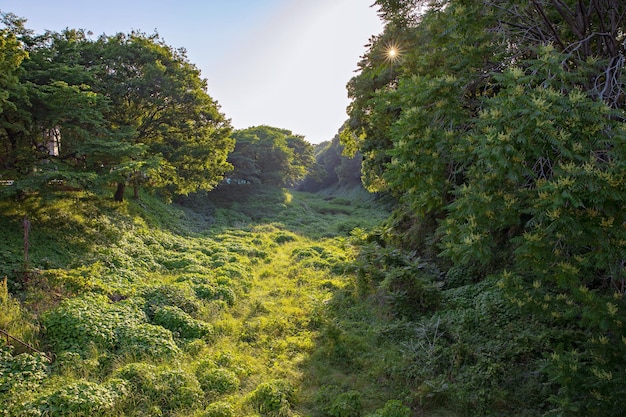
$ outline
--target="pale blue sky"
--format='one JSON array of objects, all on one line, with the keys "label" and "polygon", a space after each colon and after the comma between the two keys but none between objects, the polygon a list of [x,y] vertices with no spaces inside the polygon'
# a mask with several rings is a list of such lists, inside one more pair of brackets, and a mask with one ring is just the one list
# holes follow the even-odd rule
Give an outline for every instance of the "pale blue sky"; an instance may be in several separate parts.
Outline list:
[{"label": "pale blue sky", "polygon": [[348,101],[345,85],[354,74],[369,38],[380,33],[382,26],[374,8],[370,7],[372,0],[102,0],[1,0],[0,10],[28,19],[27,27],[40,34],[45,30],[60,31],[67,27],[92,31],[94,36],[136,30],[152,33],[156,30],[169,46],[187,48],[189,60],[201,69],[203,78],[207,78],[209,94],[220,103],[225,114],[237,129],[263,124],[289,129],[314,143],[332,139],[347,117],[345,111]]}]

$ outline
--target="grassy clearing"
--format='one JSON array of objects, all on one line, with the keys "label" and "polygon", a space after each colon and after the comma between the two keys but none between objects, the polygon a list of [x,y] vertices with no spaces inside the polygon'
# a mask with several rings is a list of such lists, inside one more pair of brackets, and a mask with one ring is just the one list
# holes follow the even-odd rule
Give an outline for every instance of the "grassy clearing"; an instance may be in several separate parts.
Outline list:
[{"label": "grassy clearing", "polygon": [[[349,398],[364,412],[381,407],[388,398],[363,377],[349,376],[349,369],[334,365],[332,329],[335,320],[328,312],[328,306],[351,281],[354,252],[349,236],[354,227],[371,227],[386,215],[383,207],[367,195],[318,196],[275,189],[230,189],[182,200],[182,205],[164,205],[156,198],[145,194],[141,200],[115,204],[88,194],[57,195],[45,200],[31,196],[17,204],[2,203],[0,221],[7,238],[0,245],[2,275],[9,277],[0,317],[9,330],[56,357],[52,365],[36,354],[22,353],[24,349],[2,348],[3,362],[0,395],[6,406],[3,415],[133,416],[324,415],[349,415],[342,411],[325,410],[317,388],[326,387],[329,373],[337,375],[339,385],[352,384],[363,393]],[[29,274],[24,274],[21,221],[26,214],[31,221]]]},{"label": "grassy clearing", "polygon": [[[184,198],[171,206],[150,195],[118,204],[84,193],[25,199],[17,203],[0,202],[0,224],[5,238],[0,243],[0,275],[9,278],[0,288],[0,325],[12,334],[55,357],[53,363],[22,346],[0,345],[0,396],[2,416],[99,416],[290,417],[531,416],[547,412],[537,408],[555,387],[534,369],[546,346],[577,335],[555,334],[512,309],[494,279],[476,280],[471,270],[440,271],[431,263],[381,243],[376,226],[387,215],[385,206],[369,195],[354,191],[312,195],[276,188],[224,187],[208,194]],[[29,271],[24,275],[22,220],[26,214],[31,222]]]}]

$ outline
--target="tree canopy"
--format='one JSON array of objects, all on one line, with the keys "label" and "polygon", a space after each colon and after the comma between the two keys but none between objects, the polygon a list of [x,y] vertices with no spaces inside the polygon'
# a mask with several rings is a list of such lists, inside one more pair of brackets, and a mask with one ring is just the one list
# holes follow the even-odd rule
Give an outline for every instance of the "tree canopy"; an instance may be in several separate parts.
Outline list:
[{"label": "tree canopy", "polygon": [[138,32],[89,39],[84,31],[67,29],[61,33],[48,32],[42,35],[34,35],[24,28],[24,22],[10,15],[4,15],[1,47],[3,71],[2,121],[1,146],[5,151],[0,174],[3,178],[15,180],[15,187],[8,191],[16,192],[49,184],[50,180],[64,180],[87,188],[114,182],[118,184],[116,199],[122,200],[126,184],[136,187],[143,185],[157,188],[167,193],[181,194],[214,188],[232,167],[225,159],[233,147],[230,122],[220,111],[219,105],[208,95],[206,81],[200,77],[200,71],[188,61],[184,50],[171,48],[157,34],[149,35]]},{"label": "tree canopy", "polygon": [[234,166],[233,172],[229,174],[230,179],[235,182],[240,181],[256,184],[265,184],[279,186],[292,186],[305,178],[309,169],[315,163],[314,152],[314,147],[301,136],[293,134],[290,130],[267,126],[263,125],[235,131],[233,135],[236,142],[234,150],[228,159]]},{"label": "tree canopy", "polygon": [[[550,346],[548,364],[541,370],[561,387],[552,400],[561,415],[622,415],[624,393],[624,349],[622,324],[626,318],[626,272],[624,268],[626,257],[626,163],[625,96],[626,78],[624,74],[626,6],[622,1],[435,1],[375,1],[386,24],[383,34],[373,38],[360,65],[360,73],[347,85],[352,100],[346,132],[341,136],[345,145],[364,154],[363,176],[369,189],[389,191],[398,197],[402,208],[400,216],[412,219],[390,233],[388,238],[434,258],[443,265],[478,270],[483,276],[496,274],[515,306],[529,311],[548,326],[577,333],[574,339]],[[412,234],[417,226],[427,233]]]}]

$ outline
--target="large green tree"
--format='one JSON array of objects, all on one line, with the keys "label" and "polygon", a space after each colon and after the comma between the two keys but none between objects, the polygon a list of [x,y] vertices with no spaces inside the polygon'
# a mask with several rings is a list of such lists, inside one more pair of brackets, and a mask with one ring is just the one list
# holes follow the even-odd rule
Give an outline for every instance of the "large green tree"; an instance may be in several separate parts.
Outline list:
[{"label": "large green tree", "polygon": [[345,144],[364,152],[364,176],[371,188],[389,190],[399,197],[404,215],[412,218],[412,223],[426,225],[418,237],[412,236],[414,225],[398,231],[403,245],[414,244],[419,250],[459,269],[482,265],[482,273],[498,274],[513,303],[568,338],[552,346],[544,371],[561,389],[552,399],[561,415],[623,415],[625,344],[622,327],[626,317],[625,293],[626,231],[626,138],[624,128],[626,78],[624,74],[626,3],[617,0],[597,1],[403,1],[377,1],[386,24],[385,33],[373,39],[359,74],[348,85],[352,101]]},{"label": "large green tree", "polygon": [[150,36],[140,33],[132,33],[128,35],[103,36],[95,43],[92,69],[96,74],[94,90],[106,96],[111,102],[110,111],[105,114],[113,129],[124,130],[124,141],[133,145],[142,145],[139,153],[133,156],[118,170],[116,199],[122,198],[125,184],[130,183],[136,187],[144,183],[182,194],[201,189],[208,190],[215,186],[231,168],[226,159],[234,144],[230,137],[231,129],[230,123],[220,111],[219,105],[207,94],[206,80],[200,78],[200,71],[188,61],[184,50],[176,50],[166,45],[156,34]]},{"label": "large green tree", "polygon": [[234,152],[229,157],[229,161],[234,165],[234,170],[230,176],[233,181],[243,180],[252,183],[260,183],[278,186],[292,186],[304,179],[309,169],[315,162],[314,147],[301,136],[293,134],[290,130],[266,126],[258,126],[236,131],[233,135],[236,141]]},{"label": "large green tree", "polygon": [[29,143],[23,134],[28,127],[30,117],[25,108],[28,102],[26,90],[26,86],[21,82],[20,77],[23,71],[21,65],[28,55],[19,39],[20,35],[24,32],[24,21],[10,14],[1,14],[3,28],[0,31],[0,179],[12,180],[22,164],[32,165],[32,159],[27,151]]},{"label": "large green tree", "polygon": [[230,123],[220,111],[219,105],[208,95],[206,83],[195,66],[188,61],[184,51],[171,48],[157,35],[137,33],[102,36],[95,41],[89,39],[84,31],[67,29],[61,33],[47,32],[41,36],[24,29],[24,21],[7,14],[4,20],[4,46],[7,87],[2,109],[2,146],[6,151],[1,160],[4,177],[16,180],[15,187],[6,190],[17,192],[48,185],[52,179],[84,187],[98,186],[104,183],[117,183],[116,200],[122,200],[126,184],[156,187],[170,194],[184,194],[201,189],[208,190],[215,186],[232,167],[225,159],[234,146]]}]

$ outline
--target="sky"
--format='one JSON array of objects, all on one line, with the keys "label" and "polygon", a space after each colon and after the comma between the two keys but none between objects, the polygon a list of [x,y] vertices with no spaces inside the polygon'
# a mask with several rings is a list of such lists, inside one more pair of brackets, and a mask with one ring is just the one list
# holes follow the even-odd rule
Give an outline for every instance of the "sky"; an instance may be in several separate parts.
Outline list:
[{"label": "sky", "polygon": [[157,32],[172,48],[186,48],[189,61],[197,66],[208,83],[208,93],[221,105],[221,110],[237,130],[253,126],[266,125],[287,129],[313,143],[331,140],[347,118],[346,109],[349,103],[345,84],[356,74],[357,65],[370,38],[382,32],[382,24],[372,4],[373,0],[101,0],[0,0],[0,10],[27,19],[26,27],[39,34],[47,30],[58,32],[66,28],[92,31],[94,39],[103,34],[128,33],[135,29],[150,34]]}]

